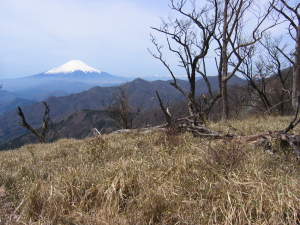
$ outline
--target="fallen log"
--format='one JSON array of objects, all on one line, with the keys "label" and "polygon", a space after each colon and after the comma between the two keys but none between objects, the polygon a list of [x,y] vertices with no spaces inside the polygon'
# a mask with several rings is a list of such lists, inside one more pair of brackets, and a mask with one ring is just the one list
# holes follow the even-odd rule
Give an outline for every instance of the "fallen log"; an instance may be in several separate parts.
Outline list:
[{"label": "fallen log", "polygon": [[173,126],[178,126],[178,129],[182,132],[188,132],[192,133],[196,137],[200,137],[218,139],[225,138],[237,141],[241,143],[252,143],[258,146],[262,146],[266,151],[270,153],[274,153],[275,151],[274,146],[274,142],[279,143],[279,146],[285,146],[286,149],[287,145],[294,153],[300,161],[300,135],[289,134],[288,132],[290,131],[300,123],[300,119],[297,119],[299,110],[297,111],[295,117],[286,128],[280,131],[273,131],[261,133],[254,135],[247,136],[235,135],[223,134],[219,132],[212,130],[205,126],[195,126],[192,118],[188,117],[178,119]]},{"label": "fallen log", "polygon": [[183,133],[187,132],[192,133],[195,137],[199,137],[217,139],[225,139],[235,141],[241,143],[245,143],[254,144],[261,147],[269,153],[273,154],[277,151],[275,144],[276,142],[280,146],[281,150],[286,151],[287,146],[292,151],[300,161],[300,135],[291,134],[287,133],[292,130],[296,125],[300,123],[300,118],[298,121],[294,118],[288,126],[284,129],[280,131],[270,131],[248,136],[236,135],[224,134],[220,132],[211,129],[205,126],[194,125],[194,120],[190,117],[183,117],[185,118],[180,118],[174,121],[171,126],[167,124],[155,127],[140,128],[133,130],[119,130],[112,133],[116,134],[119,133],[123,133],[133,131],[146,133],[156,131],[161,131],[165,132],[168,129],[172,129],[180,131],[178,132],[173,132],[173,134]]}]

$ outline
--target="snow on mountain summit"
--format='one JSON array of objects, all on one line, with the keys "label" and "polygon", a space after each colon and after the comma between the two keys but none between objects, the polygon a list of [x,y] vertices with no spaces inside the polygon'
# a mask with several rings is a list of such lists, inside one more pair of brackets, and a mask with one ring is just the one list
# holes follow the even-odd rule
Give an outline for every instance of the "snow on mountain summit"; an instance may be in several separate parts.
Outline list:
[{"label": "snow on mountain summit", "polygon": [[68,73],[72,73],[76,71],[82,71],[86,73],[100,73],[102,72],[98,70],[91,67],[79,60],[72,60],[68,62],[57,68],[54,68],[44,73],[47,74],[56,74],[63,73],[67,74]]}]

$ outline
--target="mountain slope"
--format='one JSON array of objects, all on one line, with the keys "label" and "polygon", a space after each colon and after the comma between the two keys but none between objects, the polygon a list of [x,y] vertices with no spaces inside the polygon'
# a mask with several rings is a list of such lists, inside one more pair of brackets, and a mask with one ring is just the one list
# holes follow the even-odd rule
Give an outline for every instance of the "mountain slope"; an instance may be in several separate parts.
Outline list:
[{"label": "mountain slope", "polygon": [[[108,102],[113,92],[117,90],[117,87],[95,87],[83,92],[59,97],[51,97],[46,100],[48,105],[50,105],[50,115],[53,122],[56,123],[60,121],[70,114],[81,109],[91,109],[104,110],[102,102]],[[150,109],[159,105],[155,92],[155,91],[159,91],[161,97],[165,104],[178,101],[185,100],[184,95],[174,87],[170,85],[170,81],[159,81],[149,82],[142,79],[137,79],[127,84],[127,90],[130,95],[130,103],[133,108],[142,106],[144,111]],[[15,138],[28,132],[27,130],[19,125],[20,118],[15,111],[12,111],[0,117],[0,144]],[[42,103],[36,103],[22,107],[24,113],[29,124],[35,127],[41,127],[42,120],[44,111],[44,107]],[[202,79],[197,81],[197,90],[196,94],[199,95],[207,92],[203,86],[204,80]],[[188,90],[190,84],[186,81],[178,80],[178,84],[180,84],[183,89]],[[178,105],[177,110],[181,111],[187,106],[185,105]],[[214,83],[212,86],[214,91],[216,91],[218,87],[218,83]],[[217,77],[211,77],[212,81],[218,81]],[[244,81],[238,78],[237,81],[241,82]]]},{"label": "mountain slope", "polygon": [[[66,138],[82,139],[93,135],[92,128],[97,128],[101,133],[105,133],[110,132],[116,129],[114,124],[108,116],[106,111],[100,110],[92,110],[82,109],[64,117],[60,122],[56,123],[50,124],[48,131],[47,129],[46,140],[48,142],[52,142],[59,139]],[[0,145],[0,151],[2,150],[13,149],[18,148],[26,144],[33,143],[38,143],[37,139],[32,133],[28,132],[25,134],[9,141],[2,145]]]},{"label": "mountain slope", "polygon": [[4,90],[0,90],[0,104],[7,102],[9,102],[16,98],[17,96],[17,94]]},{"label": "mountain slope", "polygon": [[33,104],[35,101],[24,99],[23,99],[16,98],[9,102],[6,102],[0,105],[0,116],[9,112],[12,110],[16,110],[18,106],[23,106],[21,107],[28,105]]}]

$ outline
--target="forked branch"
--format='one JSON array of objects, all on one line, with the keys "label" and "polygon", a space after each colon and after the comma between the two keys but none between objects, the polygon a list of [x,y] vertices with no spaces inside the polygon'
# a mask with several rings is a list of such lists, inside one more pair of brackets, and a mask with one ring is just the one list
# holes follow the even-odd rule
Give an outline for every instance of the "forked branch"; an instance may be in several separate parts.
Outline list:
[{"label": "forked branch", "polygon": [[36,135],[40,142],[41,143],[45,143],[45,137],[46,131],[48,127],[48,125],[50,121],[50,117],[49,115],[50,111],[49,107],[51,107],[44,101],[43,100],[44,107],[45,105],[45,110],[43,118],[43,125],[41,133],[39,133],[39,131],[29,125],[26,120],[24,113],[22,111],[21,107],[18,106],[18,112],[17,110],[18,115],[22,118],[22,123],[20,122],[18,123],[22,126],[28,129],[35,135]]}]

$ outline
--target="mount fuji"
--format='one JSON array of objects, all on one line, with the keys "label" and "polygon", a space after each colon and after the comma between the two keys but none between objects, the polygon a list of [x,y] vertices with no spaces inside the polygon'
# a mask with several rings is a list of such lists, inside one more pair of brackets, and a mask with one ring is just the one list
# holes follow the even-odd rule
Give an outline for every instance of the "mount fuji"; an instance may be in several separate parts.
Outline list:
[{"label": "mount fuji", "polygon": [[[0,84],[3,84],[3,87],[0,91],[0,103],[11,101],[15,98],[23,98],[37,101],[41,101],[50,96],[61,96],[81,92],[89,89],[95,86],[112,86],[121,84],[127,81],[131,81],[132,79],[116,76],[110,74],[91,67],[79,60],[72,60],[56,68],[54,68],[42,73],[21,78],[0,80]],[[9,93],[10,98],[7,98]],[[5,100],[4,97],[4,91],[5,93]]]},{"label": "mount fuji", "polygon": [[128,79],[123,77],[115,76],[105,72],[102,72],[96,69],[91,67],[79,60],[72,60],[56,68],[51,69],[43,73],[31,76],[32,77],[44,79],[49,80],[62,80],[68,82],[82,82],[95,85],[104,86],[114,85],[126,82]]},{"label": "mount fuji", "polygon": [[79,60],[72,60],[68,62],[57,68],[54,68],[44,73],[47,74],[63,74],[72,73],[76,71],[81,71],[85,73],[100,73],[102,72],[98,70],[91,67]]}]

